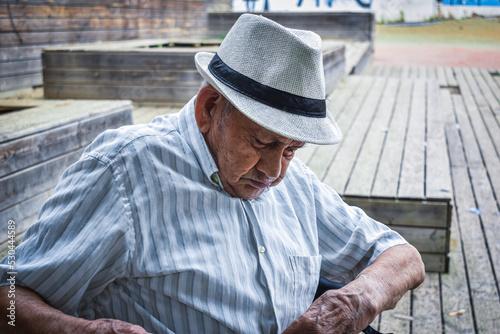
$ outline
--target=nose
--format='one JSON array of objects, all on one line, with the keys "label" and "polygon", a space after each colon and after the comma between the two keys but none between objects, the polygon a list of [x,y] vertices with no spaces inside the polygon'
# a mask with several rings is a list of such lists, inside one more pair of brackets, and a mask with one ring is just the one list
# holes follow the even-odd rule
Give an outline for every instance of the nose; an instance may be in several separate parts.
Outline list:
[{"label": "nose", "polygon": [[280,148],[274,148],[270,149],[267,149],[262,152],[261,156],[256,166],[257,170],[264,174],[268,180],[273,181],[279,177],[281,173],[282,165],[283,150]]}]

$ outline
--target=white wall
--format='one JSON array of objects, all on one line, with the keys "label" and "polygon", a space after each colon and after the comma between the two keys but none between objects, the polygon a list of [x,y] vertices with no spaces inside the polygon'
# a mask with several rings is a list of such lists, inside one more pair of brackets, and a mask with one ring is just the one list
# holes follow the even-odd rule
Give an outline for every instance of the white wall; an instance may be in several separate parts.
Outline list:
[{"label": "white wall", "polygon": [[419,22],[424,21],[436,15],[437,13],[437,6],[435,0],[373,0],[371,8],[375,15],[376,22],[385,21],[395,21],[400,19],[403,14],[405,22]]},{"label": "white wall", "polygon": [[462,6],[452,5],[454,6],[446,5],[441,5],[441,12],[444,17],[447,18],[451,16],[454,18],[458,19],[472,16],[472,14],[476,14],[488,17],[495,16],[500,16],[500,6]]}]

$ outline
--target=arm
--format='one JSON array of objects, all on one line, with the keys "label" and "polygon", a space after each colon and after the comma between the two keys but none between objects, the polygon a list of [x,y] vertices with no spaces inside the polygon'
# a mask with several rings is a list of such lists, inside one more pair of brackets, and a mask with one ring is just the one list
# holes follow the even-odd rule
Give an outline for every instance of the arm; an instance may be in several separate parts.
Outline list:
[{"label": "arm", "polygon": [[104,334],[108,333],[125,334],[148,334],[145,330],[139,326],[130,324],[119,320],[111,319],[100,319],[91,321],[71,316],[64,313],[46,304],[37,293],[26,287],[16,286],[15,295],[15,326],[7,324],[10,320],[7,316],[6,310],[10,305],[10,299],[7,298],[9,286],[2,286],[0,289],[0,309],[3,310],[0,315],[2,319],[0,322],[0,332],[9,334],[12,333],[20,334],[27,333],[34,334],[79,333],[86,334],[84,333]]},{"label": "arm", "polygon": [[393,247],[384,252],[368,267],[364,270],[351,282],[341,289],[328,291],[315,301],[308,310],[290,325],[283,333],[285,334],[309,332],[314,333],[358,333],[369,325],[380,312],[393,308],[406,292],[417,287],[423,282],[425,275],[424,266],[419,253],[413,246],[407,244]]}]

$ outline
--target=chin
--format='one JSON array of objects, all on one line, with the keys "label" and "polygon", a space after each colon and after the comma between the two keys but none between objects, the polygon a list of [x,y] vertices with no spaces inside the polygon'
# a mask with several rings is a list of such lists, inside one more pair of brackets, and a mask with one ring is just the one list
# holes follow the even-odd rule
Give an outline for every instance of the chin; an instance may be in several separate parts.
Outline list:
[{"label": "chin", "polygon": [[242,189],[238,191],[234,191],[234,192],[233,196],[236,197],[248,200],[254,199],[261,195],[265,190],[266,189],[258,189],[251,186],[246,186]]}]

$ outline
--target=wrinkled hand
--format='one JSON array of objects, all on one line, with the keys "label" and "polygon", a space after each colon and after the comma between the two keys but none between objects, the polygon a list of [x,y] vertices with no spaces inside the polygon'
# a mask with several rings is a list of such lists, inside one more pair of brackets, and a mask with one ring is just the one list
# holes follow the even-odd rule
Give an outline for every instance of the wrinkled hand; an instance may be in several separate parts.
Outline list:
[{"label": "wrinkled hand", "polygon": [[377,315],[374,305],[368,300],[362,296],[362,294],[351,289],[347,286],[338,290],[330,290],[326,292],[312,304],[310,308],[290,325],[282,334],[304,333],[339,334],[351,333],[358,334],[370,324]]},{"label": "wrinkled hand", "polygon": [[85,332],[95,334],[150,334],[143,328],[137,325],[134,325],[120,320],[112,319],[97,319],[89,322]]}]

